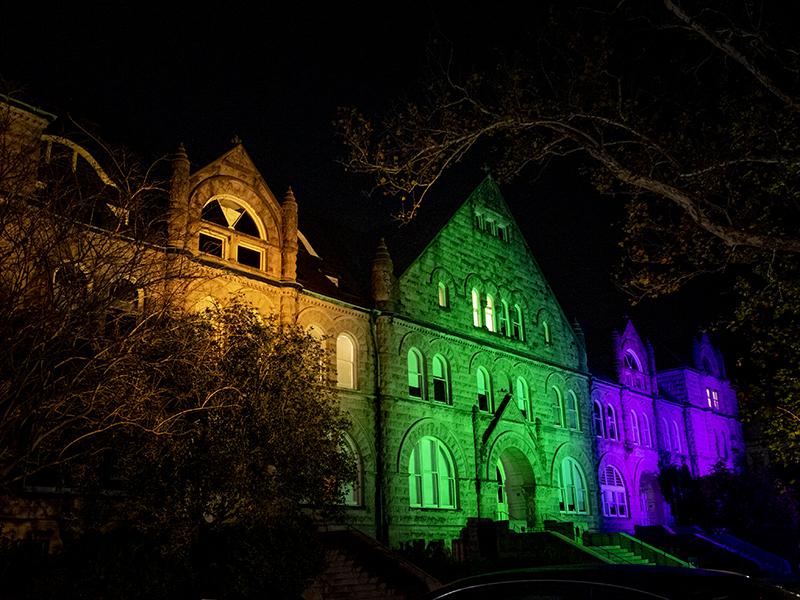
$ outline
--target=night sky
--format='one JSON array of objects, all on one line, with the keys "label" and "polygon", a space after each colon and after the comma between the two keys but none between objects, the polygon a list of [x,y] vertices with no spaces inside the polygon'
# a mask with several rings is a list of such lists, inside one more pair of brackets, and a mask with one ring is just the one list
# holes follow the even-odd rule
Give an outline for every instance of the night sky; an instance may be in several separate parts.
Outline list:
[{"label": "night sky", "polygon": [[[525,41],[526,13],[499,9],[433,9],[424,5],[368,5],[367,11],[322,9],[315,5],[262,3],[260,9],[230,1],[192,10],[147,9],[147,3],[122,3],[92,9],[75,2],[52,7],[31,3],[29,9],[12,9],[0,41],[0,76],[7,90],[35,106],[91,124],[110,144],[127,146],[147,162],[173,152],[182,141],[196,169],[228,150],[235,135],[240,138],[272,190],[279,198],[291,184],[300,204],[301,216],[310,212],[365,228],[386,218],[386,206],[364,195],[365,183],[347,175],[336,161],[344,155],[332,125],[338,106],[353,105],[380,112],[420,81],[429,39],[452,41],[456,59],[466,63],[503,45]],[[605,337],[625,313],[635,317],[638,328],[656,344],[657,362],[667,351],[685,355],[691,346],[689,337],[710,313],[693,318],[684,298],[630,310],[611,282],[621,205],[611,199],[597,197],[573,164],[549,166],[538,178],[502,188],[535,255],[570,320],[577,318],[588,335],[590,357],[607,350]],[[686,327],[675,326],[674,315],[685,316]]]}]

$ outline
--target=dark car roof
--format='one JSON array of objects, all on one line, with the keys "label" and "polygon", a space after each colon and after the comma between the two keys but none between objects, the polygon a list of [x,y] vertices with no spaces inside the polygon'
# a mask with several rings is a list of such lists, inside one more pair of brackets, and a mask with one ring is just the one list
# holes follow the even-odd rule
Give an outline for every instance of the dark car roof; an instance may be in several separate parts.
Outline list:
[{"label": "dark car roof", "polygon": [[[466,599],[539,598],[537,587],[549,598],[613,598],[618,591],[619,597],[642,598],[655,597],[686,600],[780,600],[799,597],[776,586],[764,584],[738,573],[717,570],[639,565],[580,565],[570,566],[524,569],[496,572],[466,578],[448,584],[427,595],[424,600]],[[552,595],[564,589],[564,595]],[[564,583],[563,588],[558,587],[559,582]],[[596,584],[591,586],[580,583]]]}]

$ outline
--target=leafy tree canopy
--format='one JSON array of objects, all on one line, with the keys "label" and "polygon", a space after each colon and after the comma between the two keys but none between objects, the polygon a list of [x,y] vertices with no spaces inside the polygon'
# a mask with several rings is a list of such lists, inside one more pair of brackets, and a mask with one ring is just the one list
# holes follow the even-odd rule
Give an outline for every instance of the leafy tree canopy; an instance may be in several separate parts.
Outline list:
[{"label": "leafy tree canopy", "polygon": [[27,493],[56,493],[60,506],[61,554],[30,559],[12,551],[3,564],[18,565],[2,576],[21,597],[59,597],[68,588],[74,597],[211,597],[296,596],[322,565],[322,548],[314,542],[315,517],[336,510],[354,473],[343,437],[347,424],[330,383],[329,360],[319,343],[301,328],[281,325],[275,315],[261,315],[234,297],[201,313],[186,310],[186,293],[197,281],[214,276],[180,255],[164,252],[164,187],[147,172],[127,170],[109,154],[105,171],[55,143],[37,170],[30,167],[40,140],[23,149],[0,120],[0,335],[0,498],[16,502]]}]

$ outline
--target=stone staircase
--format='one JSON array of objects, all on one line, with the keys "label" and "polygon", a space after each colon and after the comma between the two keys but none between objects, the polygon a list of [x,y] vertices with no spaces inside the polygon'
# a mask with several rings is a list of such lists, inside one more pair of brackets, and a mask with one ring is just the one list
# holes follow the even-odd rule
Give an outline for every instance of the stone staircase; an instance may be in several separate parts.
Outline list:
[{"label": "stone staircase", "polygon": [[632,564],[655,565],[655,562],[636,555],[632,551],[625,549],[618,545],[603,545],[601,546],[592,546],[591,548],[608,559],[607,562],[614,564]]},{"label": "stone staircase", "polygon": [[689,563],[654,546],[623,532],[585,532],[582,541],[585,549],[606,563],[619,564],[661,565],[667,566],[692,567]]},{"label": "stone staircase", "polygon": [[323,538],[326,548],[326,569],[304,593],[303,600],[405,600],[418,597],[439,585],[438,581],[415,566],[409,563],[375,540],[356,530],[350,529],[326,533]]}]

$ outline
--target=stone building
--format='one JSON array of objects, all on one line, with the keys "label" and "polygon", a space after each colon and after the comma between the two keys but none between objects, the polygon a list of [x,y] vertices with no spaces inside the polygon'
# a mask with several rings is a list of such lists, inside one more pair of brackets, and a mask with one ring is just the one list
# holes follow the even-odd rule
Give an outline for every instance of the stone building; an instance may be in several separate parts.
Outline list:
[{"label": "stone building", "polygon": [[[393,545],[416,539],[456,539],[470,516],[502,520],[518,531],[541,529],[548,522],[568,522],[582,530],[632,530],[636,524],[670,523],[670,514],[659,488],[658,473],[665,464],[685,465],[695,477],[706,474],[719,465],[733,469],[744,448],[734,392],[727,380],[722,357],[706,335],[696,340],[692,364],[659,372],[653,350],[629,321],[610,341],[616,372],[606,376],[593,376],[580,327],[569,322],[535,260],[495,182],[487,176],[430,240],[405,239],[413,258],[395,265],[392,246],[376,238],[370,272],[360,272],[370,291],[360,293],[345,275],[327,267],[331,257],[319,254],[315,240],[304,234],[303,208],[290,189],[281,198],[272,191],[241,144],[207,165],[194,171],[183,149],[174,157],[165,254],[181,253],[209,275],[184,288],[186,306],[199,309],[238,294],[266,315],[306,327],[329,351],[342,408],[350,417],[349,445],[358,465],[358,480],[347,495],[346,523]],[[28,117],[27,136],[43,136],[45,120]]]}]

